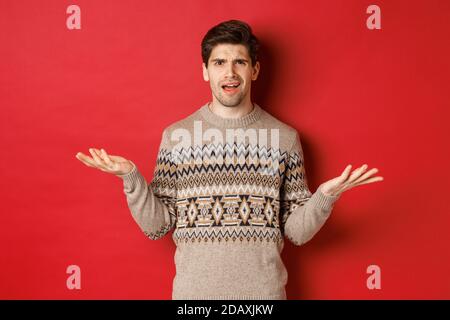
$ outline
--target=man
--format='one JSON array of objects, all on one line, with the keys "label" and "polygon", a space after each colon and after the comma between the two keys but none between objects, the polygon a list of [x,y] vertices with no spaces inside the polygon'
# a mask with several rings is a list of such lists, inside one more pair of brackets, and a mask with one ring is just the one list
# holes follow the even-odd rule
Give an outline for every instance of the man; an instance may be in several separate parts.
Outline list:
[{"label": "man", "polygon": [[173,229],[173,239],[177,246],[175,254],[176,274],[173,283],[172,299],[286,299],[287,271],[280,257],[285,236],[296,245],[301,245],[310,240],[328,218],[336,201],[344,191],[359,185],[380,181],[383,177],[372,177],[378,169],[367,170],[367,164],[351,172],[351,165],[347,166],[341,175],[320,185],[314,195],[308,189],[302,149],[298,132],[275,118],[251,101],[251,83],[257,79],[260,68],[258,57],[258,41],[248,24],[233,19],[217,25],[207,32],[202,42],[203,76],[205,81],[209,81],[212,93],[212,101],[205,104],[187,117],[167,127],[163,132],[153,179],[149,185],[133,162],[122,157],[109,155],[102,149],[89,148],[92,158],[78,152],[77,158],[87,165],[115,175],[123,179],[124,189],[132,216],[145,234],[151,239],[159,239]]}]

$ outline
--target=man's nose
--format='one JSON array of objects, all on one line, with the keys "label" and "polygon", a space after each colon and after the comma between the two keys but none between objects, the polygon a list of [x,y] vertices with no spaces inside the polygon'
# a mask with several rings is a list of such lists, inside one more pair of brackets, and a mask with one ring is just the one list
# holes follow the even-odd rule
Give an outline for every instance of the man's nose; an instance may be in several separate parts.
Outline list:
[{"label": "man's nose", "polygon": [[227,76],[231,76],[236,75],[235,68],[235,67],[234,63],[231,63],[227,65],[226,72],[225,72]]}]

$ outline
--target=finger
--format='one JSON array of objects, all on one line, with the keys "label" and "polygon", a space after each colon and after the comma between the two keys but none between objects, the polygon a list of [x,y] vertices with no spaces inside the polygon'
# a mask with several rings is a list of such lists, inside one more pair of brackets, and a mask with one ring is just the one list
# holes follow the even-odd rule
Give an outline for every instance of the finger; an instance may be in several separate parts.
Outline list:
[{"label": "finger", "polygon": [[95,150],[93,149],[95,148],[90,148],[89,151],[91,154],[94,160],[98,167],[103,168],[104,166],[103,162],[97,154]]},{"label": "finger", "polygon": [[335,191],[338,192],[346,186],[347,184],[346,180],[348,179],[350,171],[351,171],[351,165],[347,165],[341,175],[333,179],[333,181],[336,187],[335,186]]},{"label": "finger", "polygon": [[365,163],[364,165],[353,171],[351,176],[350,177],[347,182],[349,183],[353,183],[356,179],[358,179],[363,172],[367,169],[367,165]]},{"label": "finger", "polygon": [[363,175],[353,182],[354,184],[358,184],[358,183],[363,181],[367,179],[374,174],[378,172],[378,169],[376,168],[372,168],[372,169],[363,174]]},{"label": "finger", "polygon": [[351,169],[352,165],[347,165],[343,172],[342,173],[337,179],[337,181],[341,183],[347,180],[349,176]]},{"label": "finger", "polygon": [[363,181],[357,184],[358,185],[368,184],[371,183],[381,181],[385,180],[384,179],[384,178],[380,176],[375,177],[371,178],[370,178]]},{"label": "finger", "polygon": [[99,158],[104,168],[108,168],[106,167],[108,166],[101,151],[97,149],[94,148],[94,150]]},{"label": "finger", "polygon": [[108,155],[104,149],[101,149],[101,153],[105,162],[107,165],[108,166],[113,166],[114,164],[113,162]]},{"label": "finger", "polygon": [[95,151],[97,155],[100,159],[101,160],[103,165],[106,165],[106,161],[105,160],[104,155],[101,150],[103,149],[99,150],[94,148],[94,152]]},{"label": "finger", "polygon": [[96,167],[95,162],[91,158],[84,154],[80,152],[78,154],[77,152],[76,158],[86,165],[90,167]]},{"label": "finger", "polygon": [[348,164],[344,170],[341,175],[335,178],[337,183],[341,184],[345,182],[348,179],[350,171],[352,166]]}]

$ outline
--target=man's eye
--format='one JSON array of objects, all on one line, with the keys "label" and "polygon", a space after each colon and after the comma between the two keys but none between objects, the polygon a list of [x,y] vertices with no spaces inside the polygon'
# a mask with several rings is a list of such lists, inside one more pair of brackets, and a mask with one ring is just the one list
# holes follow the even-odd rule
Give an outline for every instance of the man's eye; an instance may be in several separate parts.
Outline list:
[{"label": "man's eye", "polygon": [[214,64],[219,65],[223,64],[222,63],[222,61],[218,61]]}]

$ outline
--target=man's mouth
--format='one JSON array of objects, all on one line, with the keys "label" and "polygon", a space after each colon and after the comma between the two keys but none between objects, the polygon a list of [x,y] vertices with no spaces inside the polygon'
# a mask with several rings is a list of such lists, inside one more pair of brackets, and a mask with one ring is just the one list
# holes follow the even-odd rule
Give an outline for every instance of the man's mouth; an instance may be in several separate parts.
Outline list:
[{"label": "man's mouth", "polygon": [[225,92],[229,93],[233,93],[239,90],[237,89],[240,85],[240,82],[231,82],[223,85],[222,84],[222,88]]}]

